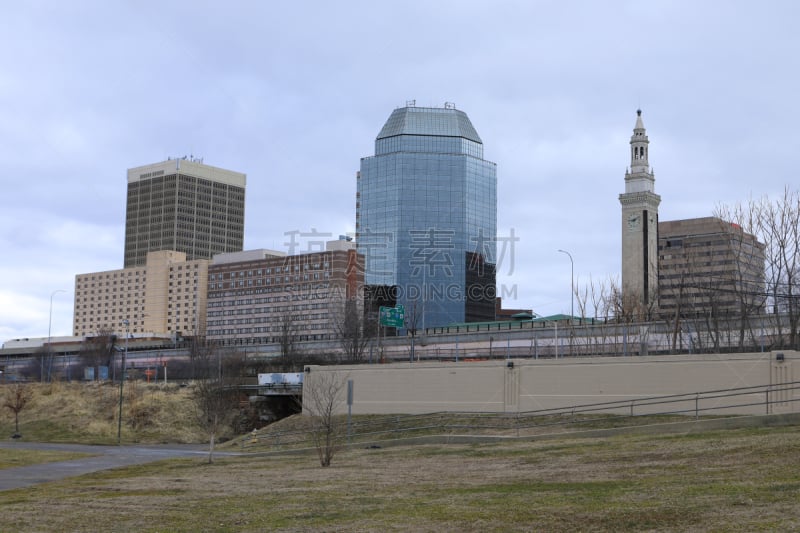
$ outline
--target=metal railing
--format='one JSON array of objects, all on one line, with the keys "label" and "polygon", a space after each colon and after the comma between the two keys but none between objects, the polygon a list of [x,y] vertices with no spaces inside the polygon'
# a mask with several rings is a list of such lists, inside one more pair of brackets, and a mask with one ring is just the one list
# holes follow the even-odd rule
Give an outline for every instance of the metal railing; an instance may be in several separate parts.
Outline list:
[{"label": "metal railing", "polygon": [[[340,437],[350,443],[378,443],[389,440],[430,435],[484,435],[533,436],[544,433],[567,433],[580,430],[636,427],[644,424],[683,421],[705,417],[737,416],[745,412],[774,413],[778,407],[785,412],[800,412],[800,381],[726,389],[576,405],[568,407],[509,413],[438,412],[416,415],[361,415],[347,424],[344,415],[340,416]],[[314,447],[309,427],[287,430],[272,430],[268,427],[242,440],[240,444],[243,451],[274,451]]]}]

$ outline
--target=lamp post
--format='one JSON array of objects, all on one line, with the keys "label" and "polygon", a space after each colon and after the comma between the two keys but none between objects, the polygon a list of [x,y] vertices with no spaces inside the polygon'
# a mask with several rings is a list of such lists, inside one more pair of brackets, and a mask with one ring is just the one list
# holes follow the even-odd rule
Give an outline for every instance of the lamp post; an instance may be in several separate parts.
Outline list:
[{"label": "lamp post", "polygon": [[[52,292],[50,296],[49,318],[48,327],[48,354],[52,348],[50,347],[51,341],[52,312],[53,304],[53,299],[55,295],[60,292],[68,292],[60,289]],[[44,357],[41,361],[40,376],[40,381],[44,381]],[[49,373],[49,367],[48,369],[48,375]]]},{"label": "lamp post", "polygon": [[557,251],[565,254],[569,257],[571,265],[571,307],[570,322],[571,324],[574,316],[574,264],[572,255],[567,251],[560,249]]},{"label": "lamp post", "polygon": [[123,402],[123,389],[125,378],[126,361],[128,348],[129,326],[129,319],[125,319],[121,322],[125,327],[125,342],[122,363],[120,385],[119,407],[118,426],[118,445],[122,444],[121,443],[122,408]]}]

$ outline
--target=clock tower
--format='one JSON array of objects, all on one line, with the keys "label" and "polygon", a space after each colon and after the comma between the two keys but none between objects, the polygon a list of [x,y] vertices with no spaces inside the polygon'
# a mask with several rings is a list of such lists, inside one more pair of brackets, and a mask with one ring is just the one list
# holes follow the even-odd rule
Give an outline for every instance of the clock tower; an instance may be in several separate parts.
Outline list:
[{"label": "clock tower", "polygon": [[656,306],[658,279],[657,233],[658,223],[658,208],[661,198],[654,191],[654,174],[649,165],[649,141],[642,121],[641,110],[637,110],[637,119],[630,142],[631,148],[631,157],[630,170],[626,170],[625,179],[625,192],[619,195],[622,219],[622,312],[629,317],[643,317]]}]

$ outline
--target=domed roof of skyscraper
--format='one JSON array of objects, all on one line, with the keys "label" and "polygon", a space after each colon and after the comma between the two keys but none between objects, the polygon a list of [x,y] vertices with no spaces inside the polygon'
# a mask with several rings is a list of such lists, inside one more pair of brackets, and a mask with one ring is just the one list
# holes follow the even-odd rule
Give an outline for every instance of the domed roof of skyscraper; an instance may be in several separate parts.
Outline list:
[{"label": "domed roof of skyscraper", "polygon": [[421,135],[455,137],[462,137],[473,141],[482,144],[480,137],[466,114],[462,111],[450,108],[403,107],[394,110],[375,140],[401,135]]}]

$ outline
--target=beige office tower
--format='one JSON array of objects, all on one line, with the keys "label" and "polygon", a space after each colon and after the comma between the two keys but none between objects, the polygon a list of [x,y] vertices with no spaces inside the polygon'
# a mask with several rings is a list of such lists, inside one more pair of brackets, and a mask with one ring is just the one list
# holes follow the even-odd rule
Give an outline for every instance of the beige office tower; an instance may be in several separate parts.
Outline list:
[{"label": "beige office tower", "polygon": [[109,333],[122,333],[127,332],[138,335],[204,336],[206,327],[206,305],[208,266],[211,261],[203,259],[188,261],[184,252],[166,251],[148,253],[145,265],[109,271],[76,275],[73,327],[74,336],[91,336]]},{"label": "beige office tower", "polygon": [[185,253],[187,260],[211,259],[214,254],[234,252],[243,250],[246,175],[203,164],[201,160],[193,158],[177,158],[154,164],[129,169],[127,175],[128,185],[126,215],[124,268],[146,265],[148,251],[172,250]]},{"label": "beige office tower", "polygon": [[640,110],[638,110],[636,124],[630,141],[631,149],[631,159],[630,170],[625,173],[625,192],[618,197],[621,205],[622,263],[622,314],[632,318],[644,318],[652,312],[657,304],[658,270],[657,246],[658,242],[658,209],[661,198],[654,191],[654,174],[649,165],[649,142],[643,123]]}]

